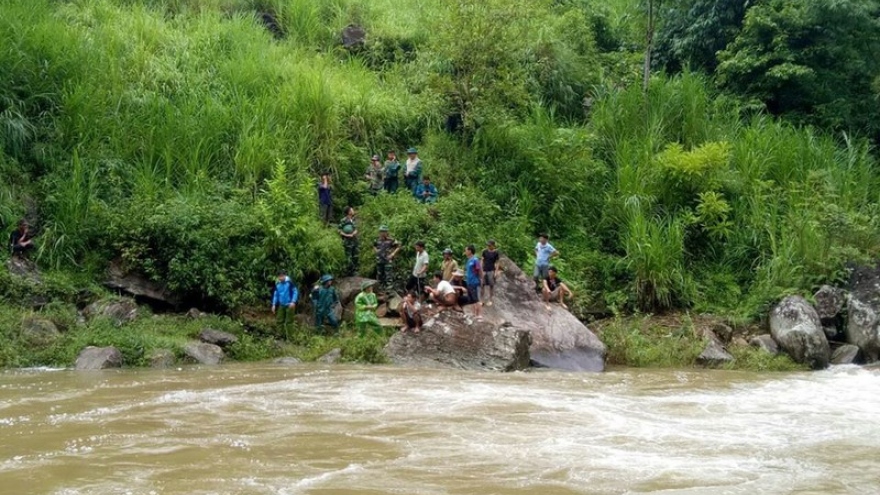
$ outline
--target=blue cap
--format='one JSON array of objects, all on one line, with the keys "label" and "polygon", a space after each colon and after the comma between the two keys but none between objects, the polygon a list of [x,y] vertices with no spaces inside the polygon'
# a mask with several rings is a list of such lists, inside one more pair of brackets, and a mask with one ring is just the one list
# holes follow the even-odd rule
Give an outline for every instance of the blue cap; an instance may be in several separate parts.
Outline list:
[{"label": "blue cap", "polygon": [[408,155],[409,154],[417,154],[418,152],[416,148],[412,147],[407,150]]},{"label": "blue cap", "polygon": [[325,274],[320,278],[321,283],[325,283],[333,280],[335,278],[331,275],[329,274]]}]

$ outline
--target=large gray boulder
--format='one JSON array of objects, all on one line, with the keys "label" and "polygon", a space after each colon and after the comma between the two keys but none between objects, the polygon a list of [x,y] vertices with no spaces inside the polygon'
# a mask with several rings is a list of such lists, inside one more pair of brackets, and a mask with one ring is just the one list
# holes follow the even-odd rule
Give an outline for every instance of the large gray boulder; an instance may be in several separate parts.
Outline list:
[{"label": "large gray boulder", "polygon": [[175,364],[176,360],[175,354],[169,349],[156,349],[151,352],[147,358],[150,364],[150,367],[156,369],[164,369],[172,367]]},{"label": "large gray boulder", "polygon": [[224,349],[238,342],[238,338],[236,335],[226,332],[209,328],[203,328],[199,334],[198,339],[203,342],[216,345]]},{"label": "large gray boulder", "polygon": [[366,281],[376,282],[375,280],[367,278],[354,276],[355,277],[346,277],[340,278],[335,281],[336,290],[341,304],[343,306],[347,306],[352,303],[357,295],[361,290],[362,283]]},{"label": "large gray boulder", "polygon": [[134,300],[128,299],[108,299],[95,302],[86,307],[83,311],[83,315],[89,320],[99,317],[105,317],[111,320],[117,326],[121,326],[136,319],[138,312],[138,307]]},{"label": "large gray boulder", "polygon": [[36,285],[42,284],[42,279],[35,263],[24,257],[18,256],[13,256],[6,262],[6,266],[9,273],[16,276],[29,281]]},{"label": "large gray boulder", "polygon": [[880,268],[862,267],[857,267],[852,272],[849,284],[849,290],[850,294],[847,305],[847,320],[844,333],[846,342],[859,347],[866,362],[870,363],[880,359]]},{"label": "large gray boulder", "polygon": [[342,352],[340,348],[334,348],[322,356],[317,359],[317,362],[325,364],[334,364],[340,361],[342,356]]},{"label": "large gray boulder", "polygon": [[826,322],[834,320],[841,312],[847,301],[847,295],[845,290],[827,285],[823,285],[814,295],[815,304],[815,308],[820,319],[827,325]]},{"label": "large gray boulder", "polygon": [[830,347],[823,330],[818,314],[811,304],[802,297],[798,296],[789,296],[781,301],[770,313],[770,327],[772,337],[796,362],[809,365],[812,369],[823,369],[828,366],[830,358]]},{"label": "large gray boulder", "polygon": [[552,304],[548,311],[539,295],[534,292],[534,281],[507,257],[502,257],[500,261],[503,271],[496,274],[496,292],[493,305],[482,308],[484,317],[489,321],[499,326],[508,323],[515,329],[528,331],[531,336],[530,356],[532,361],[540,366],[573,371],[603,371],[606,351],[605,345],[579,320],[568,311],[557,304]]},{"label": "large gray boulder", "polygon": [[752,337],[749,341],[749,345],[756,348],[764,351],[772,355],[777,355],[779,352],[779,346],[770,334],[763,334]]},{"label": "large gray boulder", "polygon": [[186,357],[198,363],[208,365],[219,365],[225,356],[222,349],[218,346],[213,344],[199,342],[188,343],[184,348],[184,353]]},{"label": "large gray boulder", "polygon": [[530,338],[528,330],[509,324],[499,324],[490,320],[476,321],[467,314],[448,309],[437,314],[424,314],[425,321],[419,334],[397,332],[389,341],[385,348],[386,354],[394,364],[421,367],[446,367],[471,370],[512,371],[526,369],[530,364],[529,352]]},{"label": "large gray boulder", "polygon": [[146,302],[157,303],[164,305],[176,307],[180,304],[179,299],[173,294],[162,284],[157,283],[150,280],[145,276],[132,272],[127,271],[123,266],[122,261],[116,260],[110,263],[104,285],[108,288],[122,292],[134,297],[139,297]]},{"label": "large gray boulder", "polygon": [[123,357],[120,351],[114,347],[98,347],[90,346],[83,349],[78,356],[75,363],[75,370],[97,370],[122,367],[123,362]]},{"label": "large gray boulder", "polygon": [[25,342],[32,346],[43,347],[50,345],[58,339],[61,335],[56,325],[50,320],[35,316],[24,318],[21,325],[21,335]]}]

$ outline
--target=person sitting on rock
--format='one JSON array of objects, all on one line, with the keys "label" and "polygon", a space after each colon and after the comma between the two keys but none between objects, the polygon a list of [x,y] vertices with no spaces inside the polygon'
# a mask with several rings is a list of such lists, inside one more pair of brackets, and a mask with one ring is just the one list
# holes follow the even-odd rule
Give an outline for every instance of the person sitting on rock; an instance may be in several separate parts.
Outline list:
[{"label": "person sitting on rock", "polygon": [[335,289],[332,285],[334,279],[332,275],[325,274],[313,288],[310,295],[311,300],[315,309],[315,325],[318,330],[322,329],[325,322],[333,328],[337,328],[339,324],[335,314],[335,307],[339,302],[339,298]]},{"label": "person sitting on rock", "polygon": [[453,253],[452,249],[447,248],[442,251],[443,257],[441,264],[441,268],[443,279],[447,281],[451,281],[454,273],[458,269],[458,265],[456,260],[452,257]]},{"label": "person sitting on rock", "polygon": [[402,333],[411,330],[416,334],[420,332],[422,326],[421,307],[414,293],[412,292],[407,292],[401,305],[400,312],[402,325],[400,329]]},{"label": "person sitting on rock", "polygon": [[446,308],[450,307],[457,311],[462,311],[462,308],[459,306],[457,293],[455,289],[449,281],[443,279],[442,271],[434,273],[434,282],[437,287],[426,287],[425,290],[429,295],[430,299],[437,303],[441,311]]},{"label": "person sitting on rock", "polygon": [[17,228],[10,234],[10,249],[13,255],[23,256],[29,251],[35,249],[35,245],[33,242],[33,237],[29,229],[29,224],[25,219],[21,219],[18,223]]},{"label": "person sitting on rock", "polygon": [[563,299],[566,295],[570,298],[573,297],[573,293],[561,279],[559,279],[556,267],[551,266],[548,270],[548,275],[543,282],[543,290],[542,290],[547,310],[551,308],[550,303],[556,300],[562,307],[568,309]]},{"label": "person sitting on rock", "polygon": [[470,304],[470,299],[468,293],[463,270],[458,269],[453,272],[454,273],[450,282],[456,292],[459,306],[464,306]]},{"label": "person sitting on rock", "polygon": [[429,204],[434,204],[437,200],[438,192],[435,186],[431,182],[429,177],[425,176],[421,183],[415,189],[414,195],[420,203]]},{"label": "person sitting on rock", "polygon": [[272,313],[276,315],[276,319],[279,327],[286,330],[288,325],[293,322],[295,308],[298,301],[299,292],[296,286],[287,275],[286,271],[281,270],[278,274],[273,295],[271,309]]},{"label": "person sitting on rock", "polygon": [[378,307],[378,300],[376,295],[373,290],[374,281],[364,281],[361,285],[361,292],[355,297],[355,320],[358,331],[360,337],[364,337],[369,326],[376,334],[381,334],[381,325],[376,314],[376,310]]}]

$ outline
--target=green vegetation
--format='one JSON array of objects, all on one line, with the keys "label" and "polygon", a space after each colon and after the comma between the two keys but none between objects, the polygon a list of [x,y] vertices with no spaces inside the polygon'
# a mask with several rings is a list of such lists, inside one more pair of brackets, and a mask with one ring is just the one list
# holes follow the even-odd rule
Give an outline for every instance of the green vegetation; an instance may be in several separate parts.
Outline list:
[{"label": "green vegetation", "polygon": [[[873,259],[880,248],[880,177],[872,144],[879,140],[880,67],[875,56],[880,35],[877,0],[731,1],[673,0],[658,10],[655,70],[645,93],[640,85],[647,22],[643,3],[635,0],[455,0],[431,3],[409,0],[11,0],[3,3],[0,27],[0,222],[7,231],[21,215],[33,218],[39,231],[37,261],[51,283],[31,288],[0,270],[4,317],[13,322],[30,306],[26,292],[79,308],[101,292],[95,287],[111,259],[166,285],[189,304],[228,316],[267,302],[270,280],[283,267],[304,287],[322,272],[338,272],[344,260],[339,238],[317,220],[315,177],[323,169],[333,173],[336,218],[348,203],[359,208],[364,250],[380,223],[407,246],[422,238],[431,253],[495,237],[504,252],[528,269],[535,235],[546,230],[560,253],[560,273],[578,295],[576,313],[607,309],[619,313],[689,308],[743,322],[758,318],[782,295],[811,292],[818,284],[841,281],[845,263]],[[416,145],[441,195],[437,206],[420,206],[404,195],[367,197],[362,177],[369,154]],[[185,324],[168,335],[152,324],[166,316],[133,325],[139,337],[120,343],[135,362],[159,343],[176,348],[192,329]],[[68,350],[21,357],[4,345],[5,363],[70,363]],[[340,45],[340,31],[350,23],[364,26],[367,43],[349,51]],[[254,336],[240,351],[249,357],[276,355],[276,348]],[[69,344],[112,340],[97,322],[83,339]],[[374,347],[350,345],[349,358],[371,360]],[[690,350],[643,337],[662,354]],[[361,273],[371,273],[373,258],[363,254]],[[332,345],[323,341],[299,343],[312,350]],[[651,356],[625,358],[629,362],[663,362]]]}]

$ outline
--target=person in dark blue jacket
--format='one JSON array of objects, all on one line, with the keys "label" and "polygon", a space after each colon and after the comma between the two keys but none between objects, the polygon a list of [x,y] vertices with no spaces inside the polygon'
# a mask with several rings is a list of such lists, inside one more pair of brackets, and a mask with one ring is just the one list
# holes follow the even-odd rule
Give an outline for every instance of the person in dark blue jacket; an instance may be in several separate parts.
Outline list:
[{"label": "person in dark blue jacket", "polygon": [[298,289],[291,279],[287,276],[286,272],[282,270],[278,274],[272,301],[272,311],[276,316],[278,325],[284,328],[293,321],[295,309],[299,297]]}]

